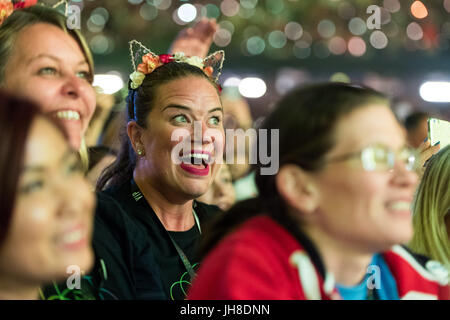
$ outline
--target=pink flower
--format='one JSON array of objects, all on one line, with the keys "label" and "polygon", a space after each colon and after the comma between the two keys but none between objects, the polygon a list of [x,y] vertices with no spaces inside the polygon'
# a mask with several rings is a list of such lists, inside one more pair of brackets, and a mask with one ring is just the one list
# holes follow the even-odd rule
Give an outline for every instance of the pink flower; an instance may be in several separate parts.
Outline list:
[{"label": "pink flower", "polygon": [[168,54],[162,54],[160,55],[159,56],[159,60],[164,64],[166,64],[173,61],[174,59],[172,55]]}]

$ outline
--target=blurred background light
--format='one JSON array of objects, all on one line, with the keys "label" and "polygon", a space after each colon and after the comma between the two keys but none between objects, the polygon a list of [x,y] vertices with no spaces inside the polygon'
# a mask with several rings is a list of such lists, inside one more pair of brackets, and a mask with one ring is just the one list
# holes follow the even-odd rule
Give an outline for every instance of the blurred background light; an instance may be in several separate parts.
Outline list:
[{"label": "blurred background light", "polygon": [[355,17],[350,20],[348,24],[349,31],[354,35],[361,35],[365,33],[367,29],[366,24],[366,22],[362,19],[358,17]]},{"label": "blurred background light", "polygon": [[340,55],[345,53],[347,49],[347,44],[345,40],[343,38],[339,37],[336,36],[331,39],[328,45],[330,52],[336,55]]},{"label": "blurred background light", "polygon": [[317,29],[319,34],[324,38],[329,38],[333,36],[336,30],[335,24],[330,20],[323,20],[319,22]]},{"label": "blurred background light", "polygon": [[376,30],[372,32],[370,36],[370,42],[373,47],[377,49],[385,49],[388,44],[388,39],[386,35],[381,31],[380,30]]},{"label": "blurred background light", "polygon": [[118,74],[114,73],[111,73],[107,74],[98,74],[94,75],[94,79],[93,84],[94,87],[98,87],[100,88],[100,92],[106,94],[113,94],[117,92],[123,88],[124,84],[124,83],[122,79]]},{"label": "blurred background light", "polygon": [[342,72],[336,72],[330,77],[330,81],[333,82],[337,82],[350,83],[350,77],[346,74]]},{"label": "blurred background light", "polygon": [[366,45],[364,40],[360,37],[353,37],[349,40],[348,45],[348,50],[352,56],[359,57],[363,55],[366,51]]},{"label": "blurred background light", "polygon": [[240,81],[241,83],[241,78],[237,77],[230,77],[226,79],[223,84],[223,87],[239,87]]},{"label": "blurred background light", "polygon": [[410,9],[413,16],[418,19],[422,19],[428,16],[428,11],[425,5],[420,1],[414,1],[411,5]]},{"label": "blurred background light", "polygon": [[422,99],[429,102],[450,102],[450,82],[439,81],[430,81],[423,83],[420,87],[419,92]]},{"label": "blurred background light", "polygon": [[408,37],[412,40],[419,40],[423,38],[423,31],[420,25],[416,22],[411,22],[407,27],[406,32]]},{"label": "blurred background light", "polygon": [[254,55],[258,55],[262,53],[265,49],[265,43],[263,39],[261,37],[257,36],[252,36],[254,37],[250,37],[247,41],[247,49],[250,54]]},{"label": "blurred background light", "polygon": [[222,12],[225,16],[232,17],[236,15],[239,11],[239,4],[237,1],[233,0],[225,0],[221,2],[220,7],[220,8]]},{"label": "blurred background light", "polygon": [[188,23],[192,21],[196,18],[197,14],[197,10],[195,6],[189,3],[187,3],[180,6],[177,11],[177,14],[180,20],[186,23]]},{"label": "blurred background light", "polygon": [[285,35],[282,31],[276,30],[269,33],[268,37],[268,41],[271,46],[275,48],[280,48],[284,47],[287,41]]},{"label": "blurred background light", "polygon": [[384,0],[383,3],[383,7],[389,11],[389,12],[394,13],[399,11],[401,7],[399,0]]},{"label": "blurred background light", "polygon": [[267,88],[265,83],[262,79],[255,77],[249,77],[242,79],[239,84],[239,92],[240,92],[242,96],[249,98],[259,98],[263,96],[266,92]]},{"label": "blurred background light", "polygon": [[291,21],[285,25],[284,31],[286,36],[289,40],[297,40],[301,38],[303,34],[303,29],[301,25],[299,23]]}]

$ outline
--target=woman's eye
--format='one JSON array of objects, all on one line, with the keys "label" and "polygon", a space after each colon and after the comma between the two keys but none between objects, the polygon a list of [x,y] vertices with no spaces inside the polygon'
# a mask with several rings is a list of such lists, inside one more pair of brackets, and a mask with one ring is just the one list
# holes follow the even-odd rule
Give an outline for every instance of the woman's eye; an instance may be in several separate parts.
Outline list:
[{"label": "woman's eye", "polygon": [[41,75],[53,75],[57,73],[57,70],[55,68],[51,67],[47,67],[39,69],[38,74]]},{"label": "woman's eye", "polygon": [[216,116],[212,117],[209,120],[209,124],[214,125],[219,125],[220,123],[220,118]]},{"label": "woman's eye", "polygon": [[26,195],[39,190],[44,186],[44,184],[43,180],[38,180],[28,183],[25,185],[20,189],[20,193],[25,194],[27,194]]},{"label": "woman's eye", "polygon": [[180,123],[187,123],[188,121],[186,116],[182,115],[178,115],[176,116],[175,116],[172,118],[175,122]]},{"label": "woman's eye", "polygon": [[88,81],[90,81],[91,77],[91,73],[87,71],[79,71],[81,72],[77,72],[77,77],[84,79]]}]

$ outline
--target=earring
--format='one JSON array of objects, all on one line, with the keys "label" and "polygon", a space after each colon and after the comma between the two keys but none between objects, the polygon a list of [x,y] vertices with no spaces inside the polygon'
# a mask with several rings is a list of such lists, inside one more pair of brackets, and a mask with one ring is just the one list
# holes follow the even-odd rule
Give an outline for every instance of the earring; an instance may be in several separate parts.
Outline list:
[{"label": "earring", "polygon": [[137,152],[137,153],[139,156],[143,156],[144,155],[144,151],[142,149],[138,149]]}]

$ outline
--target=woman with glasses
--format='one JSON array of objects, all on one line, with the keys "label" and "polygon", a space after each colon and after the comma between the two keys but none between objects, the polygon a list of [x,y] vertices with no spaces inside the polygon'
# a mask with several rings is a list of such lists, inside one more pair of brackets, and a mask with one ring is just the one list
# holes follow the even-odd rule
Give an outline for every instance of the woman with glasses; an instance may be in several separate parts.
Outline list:
[{"label": "woman with glasses", "polygon": [[[388,99],[374,90],[337,83],[316,85],[294,90],[283,98],[273,112],[264,121],[262,129],[279,130],[279,172],[274,175],[261,175],[260,170],[264,165],[256,164],[256,181],[259,192],[258,198],[239,203],[212,225],[202,246],[203,262],[188,294],[189,299],[394,299],[421,298],[444,299],[449,297],[448,281],[432,268],[427,268],[426,259],[419,259],[401,245],[411,239],[413,232],[410,207],[417,180],[415,171],[416,155],[406,147],[405,133],[390,109]],[[269,149],[278,150],[269,145]]]}]

